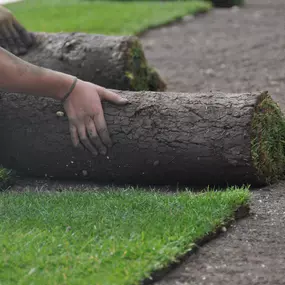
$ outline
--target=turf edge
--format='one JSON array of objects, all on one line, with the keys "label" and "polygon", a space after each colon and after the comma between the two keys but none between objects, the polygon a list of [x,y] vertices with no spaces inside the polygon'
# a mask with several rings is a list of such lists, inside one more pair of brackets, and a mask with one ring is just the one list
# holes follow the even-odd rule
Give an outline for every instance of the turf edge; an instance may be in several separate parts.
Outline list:
[{"label": "turf edge", "polygon": [[148,28],[142,28],[141,30],[134,34],[134,36],[141,37],[153,30],[169,27],[179,24],[184,22],[185,17],[190,16],[198,18],[200,16],[208,15],[206,14],[213,9],[213,5],[209,2],[207,7],[203,8],[189,15],[189,14],[185,16],[179,16],[175,18],[173,18],[165,22],[160,24],[156,24],[148,26]]},{"label": "turf edge", "polygon": [[250,207],[248,203],[244,205],[240,205],[233,213],[231,217],[229,217],[218,227],[215,230],[201,238],[195,241],[195,244],[191,250],[184,254],[178,257],[176,262],[171,262],[165,267],[159,270],[154,271],[149,277],[141,281],[140,285],[149,285],[159,281],[167,274],[178,267],[191,256],[197,252],[199,248],[203,246],[209,242],[219,237],[223,232],[224,234],[223,227],[227,228],[231,225],[236,221],[244,218],[250,215]]},{"label": "turf edge", "polygon": [[252,161],[256,171],[258,180],[267,184],[272,184],[285,177],[284,167],[285,165],[285,117],[279,106],[271,97],[267,91],[261,93],[256,104],[252,118],[251,125],[251,151]]}]

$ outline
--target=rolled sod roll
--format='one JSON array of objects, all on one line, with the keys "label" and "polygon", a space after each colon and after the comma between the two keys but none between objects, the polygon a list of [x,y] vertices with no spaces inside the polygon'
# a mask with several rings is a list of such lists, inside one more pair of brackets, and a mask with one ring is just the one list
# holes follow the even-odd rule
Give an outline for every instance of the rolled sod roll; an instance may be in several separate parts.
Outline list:
[{"label": "rolled sod roll", "polygon": [[133,36],[110,36],[94,34],[78,33],[35,33],[37,43],[28,53],[19,57],[35,65],[70,74],[79,78],[105,87],[114,89],[139,91],[143,90],[156,91],[165,91],[166,85],[155,69],[149,66],[144,54],[142,46],[138,38]]},{"label": "rolled sod roll", "polygon": [[211,1],[214,7],[227,8],[229,8],[235,6],[244,6],[245,4],[245,0],[209,0],[207,1]]},{"label": "rolled sod roll", "polygon": [[59,179],[84,179],[101,183],[140,185],[158,185],[219,186],[252,184],[256,186],[265,185],[283,177],[285,162],[285,119],[278,106],[266,92],[234,94],[218,93],[194,93],[152,92],[148,91],[136,92],[114,90],[132,103],[124,107],[114,106],[107,102],[103,103],[104,113],[113,144],[107,156],[92,157],[88,151],[79,151],[74,149],[71,142],[67,116],[56,116],[63,108],[58,102],[51,99],[0,92],[0,131],[2,135],[0,142],[0,164],[7,168],[15,170],[25,175],[36,177],[47,177]]}]

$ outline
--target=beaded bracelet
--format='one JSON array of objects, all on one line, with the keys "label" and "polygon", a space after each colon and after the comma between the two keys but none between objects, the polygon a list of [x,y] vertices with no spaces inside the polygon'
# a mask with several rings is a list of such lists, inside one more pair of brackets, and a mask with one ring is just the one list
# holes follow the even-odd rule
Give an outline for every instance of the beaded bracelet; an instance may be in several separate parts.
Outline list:
[{"label": "beaded bracelet", "polygon": [[78,80],[77,77],[75,77],[73,83],[70,88],[68,92],[66,93],[61,101],[63,104],[65,101],[72,92],[74,90],[77,80]]}]

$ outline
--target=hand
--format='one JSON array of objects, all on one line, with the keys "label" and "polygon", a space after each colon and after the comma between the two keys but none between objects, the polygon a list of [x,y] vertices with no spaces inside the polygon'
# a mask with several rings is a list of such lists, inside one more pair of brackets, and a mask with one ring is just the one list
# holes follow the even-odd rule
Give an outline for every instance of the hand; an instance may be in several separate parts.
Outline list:
[{"label": "hand", "polygon": [[4,48],[15,55],[25,54],[30,46],[34,44],[35,40],[35,36],[31,33],[27,32],[23,27],[16,19],[10,11],[2,6],[0,6],[0,47]]},{"label": "hand", "polygon": [[107,148],[111,148],[112,144],[107,127],[102,107],[101,100],[106,100],[117,105],[121,105],[122,106],[128,104],[128,100],[123,98],[117,94],[100,86],[84,81],[78,80],[76,85],[72,92],[64,103],[64,108],[69,120],[69,125],[72,143],[76,147],[82,147],[82,145],[90,151],[95,157],[99,153],[105,155],[107,154]]}]

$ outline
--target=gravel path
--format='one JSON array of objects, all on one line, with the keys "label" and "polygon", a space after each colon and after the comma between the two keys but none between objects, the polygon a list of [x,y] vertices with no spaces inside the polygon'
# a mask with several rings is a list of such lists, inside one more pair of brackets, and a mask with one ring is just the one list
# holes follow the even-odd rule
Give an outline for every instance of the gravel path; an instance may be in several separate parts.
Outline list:
[{"label": "gravel path", "polygon": [[194,92],[213,90],[236,92],[264,90],[270,91],[274,99],[285,106],[285,16],[285,1],[281,0],[247,0],[248,6],[242,9],[215,9],[208,14],[199,16],[195,19],[187,18],[184,23],[150,31],[141,38],[149,62],[156,67],[167,83],[169,91]]},{"label": "gravel path", "polygon": [[[280,103],[281,108],[285,111],[285,0],[247,0],[247,6],[241,9],[216,9],[206,15],[200,16],[194,19],[190,17],[183,22],[175,25],[150,31],[141,38],[149,62],[156,67],[167,82],[169,91],[192,92],[215,90],[230,92],[237,92],[263,90],[268,90],[276,101]],[[177,269],[173,271],[155,285],[223,285],[271,284],[276,285],[285,284],[285,228],[283,224],[285,216],[285,182],[253,193],[252,209],[253,215],[238,222],[222,236],[204,246]]]},{"label": "gravel path", "polygon": [[239,221],[232,226],[226,233],[200,248],[198,252],[186,260],[178,269],[174,270],[160,281],[154,284],[159,285],[225,285],[260,285],[267,284],[278,285],[285,284],[285,245],[284,241],[285,233],[284,221],[285,215],[285,183],[283,182],[270,189],[264,189],[254,192],[251,208],[252,215],[248,218]]}]

